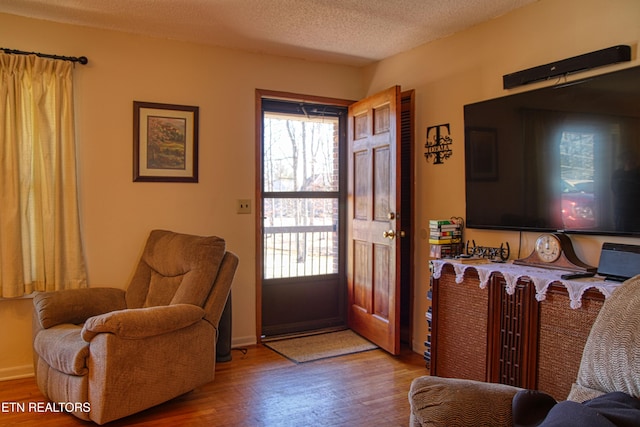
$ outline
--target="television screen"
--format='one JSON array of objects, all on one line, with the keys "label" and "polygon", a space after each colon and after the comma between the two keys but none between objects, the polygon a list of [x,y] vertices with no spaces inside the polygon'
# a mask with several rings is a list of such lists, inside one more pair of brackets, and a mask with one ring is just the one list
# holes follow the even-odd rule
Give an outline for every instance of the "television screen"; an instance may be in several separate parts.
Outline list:
[{"label": "television screen", "polygon": [[465,130],[466,222],[468,228],[480,228],[543,231],[560,231],[589,234],[618,235],[640,235],[640,66],[598,76],[467,105],[464,109]]}]

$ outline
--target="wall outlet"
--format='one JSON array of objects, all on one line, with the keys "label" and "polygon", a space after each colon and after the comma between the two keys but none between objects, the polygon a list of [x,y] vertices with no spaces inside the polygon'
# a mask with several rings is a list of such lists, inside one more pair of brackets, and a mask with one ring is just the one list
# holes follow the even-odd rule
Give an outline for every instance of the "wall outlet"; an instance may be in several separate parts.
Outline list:
[{"label": "wall outlet", "polygon": [[251,212],[251,200],[249,199],[238,199],[236,203],[236,212],[239,214],[250,214]]}]

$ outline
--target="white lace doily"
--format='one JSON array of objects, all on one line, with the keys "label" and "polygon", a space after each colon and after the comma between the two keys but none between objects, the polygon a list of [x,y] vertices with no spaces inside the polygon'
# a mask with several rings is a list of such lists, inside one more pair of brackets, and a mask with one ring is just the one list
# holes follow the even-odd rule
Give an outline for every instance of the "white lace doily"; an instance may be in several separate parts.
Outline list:
[{"label": "white lace doily", "polygon": [[582,296],[587,289],[597,288],[607,299],[621,283],[615,282],[605,282],[603,277],[597,276],[572,280],[564,280],[560,276],[571,271],[553,270],[517,265],[510,262],[504,263],[491,263],[493,262],[467,264],[453,260],[432,260],[433,268],[433,276],[436,280],[441,276],[443,265],[448,264],[453,266],[456,276],[456,283],[462,283],[464,279],[464,273],[469,268],[476,270],[480,283],[480,288],[485,289],[492,273],[501,273],[506,283],[506,291],[509,295],[513,295],[518,279],[526,277],[532,281],[536,289],[536,300],[541,301],[546,300],[546,293],[550,283],[557,282],[563,285],[567,289],[569,296],[571,309],[579,309],[582,305]]}]

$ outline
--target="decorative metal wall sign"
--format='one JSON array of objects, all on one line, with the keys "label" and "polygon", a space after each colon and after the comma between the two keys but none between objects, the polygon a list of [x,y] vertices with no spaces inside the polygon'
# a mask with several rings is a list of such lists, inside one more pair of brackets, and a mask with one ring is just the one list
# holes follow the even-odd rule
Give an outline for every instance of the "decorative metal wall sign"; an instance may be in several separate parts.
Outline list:
[{"label": "decorative metal wall sign", "polygon": [[467,240],[466,247],[466,254],[473,257],[486,258],[492,260],[497,260],[498,258],[502,261],[508,261],[510,254],[510,249],[509,244],[510,243],[506,242],[498,247],[494,247],[476,246],[476,242],[472,240],[472,247]]},{"label": "decorative metal wall sign", "polygon": [[[428,162],[431,157],[434,157],[433,164],[442,164],[444,160],[452,156],[452,151],[450,146],[453,142],[450,136],[450,126],[448,123],[439,125],[427,127],[427,131],[425,149],[425,157]],[[433,136],[432,140],[429,139]]]}]

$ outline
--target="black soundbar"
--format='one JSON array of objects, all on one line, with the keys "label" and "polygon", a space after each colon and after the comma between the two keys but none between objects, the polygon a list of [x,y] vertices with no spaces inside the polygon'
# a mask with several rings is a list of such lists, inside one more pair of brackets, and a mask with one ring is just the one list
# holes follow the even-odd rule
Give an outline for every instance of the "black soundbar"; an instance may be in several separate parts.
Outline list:
[{"label": "black soundbar", "polygon": [[503,75],[503,85],[504,89],[510,89],[519,86],[560,76],[587,70],[603,66],[631,60],[631,48],[627,45],[619,45],[608,48],[539,66],[516,72],[509,74]]}]

